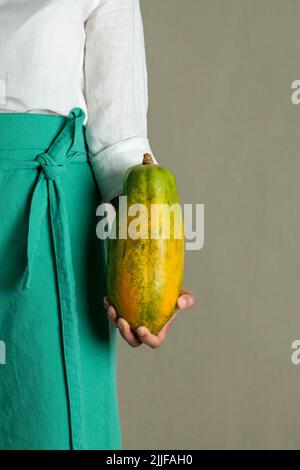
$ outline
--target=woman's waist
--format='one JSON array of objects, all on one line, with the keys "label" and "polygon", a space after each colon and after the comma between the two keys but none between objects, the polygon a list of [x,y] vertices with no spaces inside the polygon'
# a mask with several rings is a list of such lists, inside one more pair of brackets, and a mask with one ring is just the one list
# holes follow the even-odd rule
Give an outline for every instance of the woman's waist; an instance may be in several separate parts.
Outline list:
[{"label": "woman's waist", "polygon": [[[0,113],[0,159],[6,158],[21,159],[32,159],[35,153],[39,154],[47,151],[57,137],[62,134],[71,117],[65,116],[49,114],[19,113]],[[88,149],[85,134],[85,126],[79,124],[74,129],[70,141],[70,148],[72,148],[72,152],[76,152],[88,155]]]}]

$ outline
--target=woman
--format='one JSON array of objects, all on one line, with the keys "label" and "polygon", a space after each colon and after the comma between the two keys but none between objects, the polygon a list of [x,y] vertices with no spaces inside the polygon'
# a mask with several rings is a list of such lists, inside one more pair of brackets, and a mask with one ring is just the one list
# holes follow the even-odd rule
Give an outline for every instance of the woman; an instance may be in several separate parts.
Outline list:
[{"label": "woman", "polygon": [[[100,202],[114,200],[121,193],[123,176],[128,166],[141,162],[144,152],[152,153],[147,138],[147,81],[142,21],[138,0],[31,0],[0,0],[0,261],[0,339],[6,347],[6,361],[0,368],[0,449],[119,449],[121,442],[116,384],[116,325],[125,340],[134,347],[144,343],[151,347],[159,346],[165,336],[168,326],[157,336],[151,335],[142,325],[135,334],[107,301],[109,323],[103,309],[104,287],[104,262],[102,246],[96,236],[95,211]],[[178,308],[184,308],[193,305],[193,296],[187,291],[178,299]]]}]

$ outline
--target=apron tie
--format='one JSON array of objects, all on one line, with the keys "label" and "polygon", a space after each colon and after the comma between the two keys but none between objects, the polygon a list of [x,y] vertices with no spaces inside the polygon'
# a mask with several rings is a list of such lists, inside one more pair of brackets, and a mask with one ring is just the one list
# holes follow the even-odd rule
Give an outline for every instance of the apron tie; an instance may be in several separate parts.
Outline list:
[{"label": "apron tie", "polygon": [[41,169],[46,179],[53,181],[58,177],[65,173],[66,166],[63,164],[57,164],[54,158],[47,152],[40,154],[35,158],[35,161],[39,162],[41,166]]},{"label": "apron tie", "polygon": [[81,375],[80,352],[75,280],[73,267],[69,226],[62,185],[61,178],[66,172],[67,167],[75,160],[79,162],[87,161],[86,154],[76,152],[74,146],[85,117],[84,111],[80,108],[75,108],[70,112],[67,122],[58,136],[47,151],[38,155],[33,163],[33,167],[40,168],[40,172],[32,196],[30,209],[27,248],[27,263],[21,286],[23,292],[28,290],[31,284],[35,261],[38,250],[41,226],[49,211],[50,217],[50,226],[54,248],[59,299],[62,330],[62,337],[69,410],[71,449],[87,449],[86,438],[85,421],[81,391]]}]

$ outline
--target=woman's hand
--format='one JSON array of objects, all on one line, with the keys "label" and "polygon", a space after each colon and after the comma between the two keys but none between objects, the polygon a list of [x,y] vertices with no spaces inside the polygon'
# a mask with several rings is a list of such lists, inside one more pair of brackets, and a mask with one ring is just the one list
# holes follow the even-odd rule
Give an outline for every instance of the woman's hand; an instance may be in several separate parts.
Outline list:
[{"label": "woman's hand", "polygon": [[171,324],[180,310],[184,310],[193,307],[195,303],[195,299],[191,291],[187,289],[182,289],[176,305],[177,309],[173,316],[157,335],[151,334],[147,328],[143,326],[138,327],[135,332],[132,331],[127,321],[123,318],[118,316],[117,312],[114,306],[110,305],[107,297],[104,298],[104,305],[107,310],[107,315],[110,322],[117,328],[118,328],[121,335],[128,344],[133,347],[138,347],[144,344],[154,349],[158,348],[163,342],[166,336],[168,330]]}]

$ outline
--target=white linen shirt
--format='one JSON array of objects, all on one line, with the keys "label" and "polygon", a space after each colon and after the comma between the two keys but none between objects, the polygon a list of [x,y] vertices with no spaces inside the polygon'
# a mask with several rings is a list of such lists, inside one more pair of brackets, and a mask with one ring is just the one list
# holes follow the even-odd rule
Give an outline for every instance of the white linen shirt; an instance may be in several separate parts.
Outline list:
[{"label": "white linen shirt", "polygon": [[85,121],[87,141],[93,168],[104,202],[121,193],[124,174],[128,167],[142,161],[145,152],[153,154],[147,136],[148,89],[143,26],[139,0],[0,0],[0,113],[21,112],[55,114],[67,116],[72,108],[81,107],[88,114]]}]

